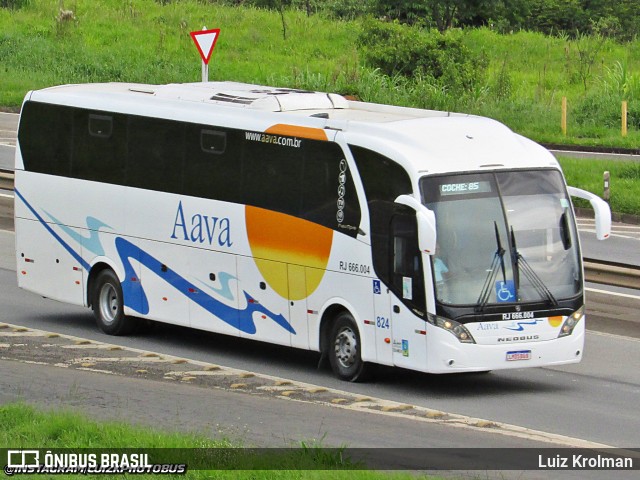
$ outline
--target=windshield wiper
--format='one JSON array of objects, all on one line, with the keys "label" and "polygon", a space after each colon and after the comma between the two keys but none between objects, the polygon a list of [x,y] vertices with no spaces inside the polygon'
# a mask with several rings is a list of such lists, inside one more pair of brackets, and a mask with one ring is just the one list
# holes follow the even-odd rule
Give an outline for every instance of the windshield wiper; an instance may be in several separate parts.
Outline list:
[{"label": "windshield wiper", "polygon": [[498,266],[500,266],[502,271],[504,283],[506,284],[506,272],[504,260],[505,249],[502,246],[498,228],[496,220],[494,221],[497,249],[494,255],[490,269],[482,288],[477,304],[476,311],[481,312],[483,311],[490,297],[491,292],[491,288],[494,282],[498,272]]},{"label": "windshield wiper", "polygon": [[560,234],[564,250],[568,250],[572,246],[570,231],[568,215],[567,213],[568,209],[566,207],[565,210],[562,214],[560,218]]},{"label": "windshield wiper", "polygon": [[546,297],[549,302],[554,306],[558,305],[557,300],[552,293],[517,249],[513,227],[511,227],[511,238],[515,261],[514,262],[514,270],[518,272],[521,270],[522,272],[527,278],[538,294],[542,297]]}]

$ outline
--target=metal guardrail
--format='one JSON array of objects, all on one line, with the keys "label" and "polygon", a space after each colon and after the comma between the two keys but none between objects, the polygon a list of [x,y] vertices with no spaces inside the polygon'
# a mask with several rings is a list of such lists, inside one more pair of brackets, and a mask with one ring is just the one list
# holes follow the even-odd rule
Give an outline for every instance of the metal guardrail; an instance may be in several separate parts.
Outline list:
[{"label": "metal guardrail", "polygon": [[[636,266],[586,258],[584,259],[585,281],[593,283],[628,288],[640,290],[640,267]],[[0,189],[13,190],[14,173],[10,170],[0,169]]]},{"label": "metal guardrail", "polygon": [[14,190],[14,175],[13,171],[4,169],[0,169],[0,189],[9,190]]},{"label": "metal guardrail", "polygon": [[585,281],[605,285],[636,289],[640,289],[640,267],[631,265],[592,259],[584,258]]}]

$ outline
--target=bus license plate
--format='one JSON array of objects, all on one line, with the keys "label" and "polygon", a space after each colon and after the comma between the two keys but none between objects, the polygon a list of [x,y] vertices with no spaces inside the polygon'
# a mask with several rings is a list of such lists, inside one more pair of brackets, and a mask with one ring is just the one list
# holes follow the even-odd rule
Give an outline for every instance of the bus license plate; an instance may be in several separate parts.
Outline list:
[{"label": "bus license plate", "polygon": [[506,356],[506,360],[509,361],[513,361],[530,360],[531,358],[531,350],[525,350],[521,351],[513,351],[507,352]]}]

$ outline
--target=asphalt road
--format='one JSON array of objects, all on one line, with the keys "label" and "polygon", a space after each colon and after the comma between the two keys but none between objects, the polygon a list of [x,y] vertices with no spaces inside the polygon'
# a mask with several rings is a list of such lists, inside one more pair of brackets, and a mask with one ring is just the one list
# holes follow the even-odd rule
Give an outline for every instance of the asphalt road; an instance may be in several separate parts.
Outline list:
[{"label": "asphalt road", "polygon": [[640,265],[640,226],[617,223],[612,223],[612,235],[606,240],[602,241],[596,240],[594,221],[587,219],[578,219],[578,223],[581,240],[581,244],[584,257],[633,265]]},{"label": "asphalt road", "polygon": [[11,146],[8,146],[0,144],[0,169],[10,170],[14,170],[14,162],[15,148]]},{"label": "asphalt road", "polygon": [[[171,431],[195,432],[211,438],[226,439],[245,446],[300,447],[302,440],[308,445],[361,447],[377,449],[373,454],[407,468],[406,457],[415,455],[408,448],[457,448],[462,460],[468,458],[476,447],[502,449],[505,465],[511,465],[514,448],[545,448],[551,457],[557,451],[556,445],[506,436],[382,415],[357,412],[321,405],[259,397],[249,394],[185,385],[168,385],[162,382],[39,365],[0,360],[0,403],[27,399],[29,403],[50,409],[70,408],[81,411],[95,419],[124,421]],[[434,472],[439,477],[501,479],[600,479],[603,471],[523,471],[513,467],[510,471]],[[633,472],[607,472],[607,479],[635,479]],[[458,465],[454,456],[448,464]]]},{"label": "asphalt road", "polygon": [[[572,366],[504,371],[483,375],[435,376],[400,370],[382,369],[374,383],[354,384],[337,381],[328,370],[316,370],[317,354],[169,326],[160,326],[150,332],[129,337],[108,337],[96,330],[90,310],[44,299],[16,288],[15,271],[2,269],[0,273],[0,321],[203,361],[384,399],[520,426],[619,447],[640,446],[640,410],[637,402],[640,386],[640,340],[589,331],[583,363]],[[12,255],[12,233],[2,232],[0,236],[0,253]],[[3,266],[11,266],[12,260],[5,257]]]}]

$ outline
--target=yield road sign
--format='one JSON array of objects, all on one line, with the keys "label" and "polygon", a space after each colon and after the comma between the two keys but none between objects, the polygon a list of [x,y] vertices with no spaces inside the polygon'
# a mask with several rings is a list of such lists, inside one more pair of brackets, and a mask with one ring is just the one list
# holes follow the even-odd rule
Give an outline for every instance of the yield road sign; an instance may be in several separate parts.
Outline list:
[{"label": "yield road sign", "polygon": [[198,31],[190,32],[190,36],[194,42],[205,65],[208,65],[213,50],[217,41],[221,29],[205,29]]}]

